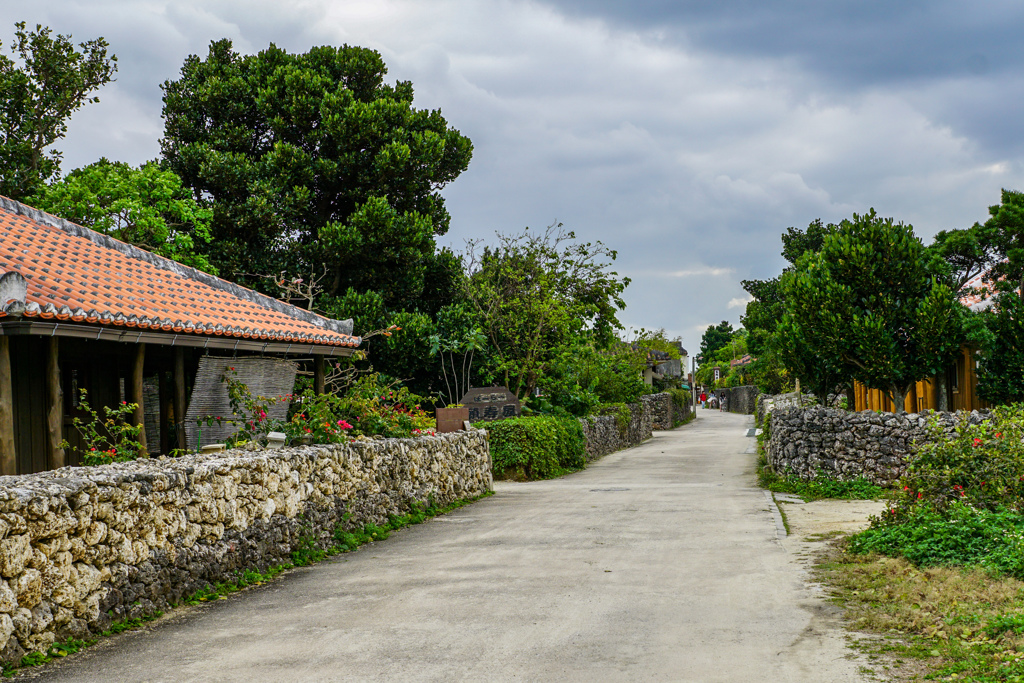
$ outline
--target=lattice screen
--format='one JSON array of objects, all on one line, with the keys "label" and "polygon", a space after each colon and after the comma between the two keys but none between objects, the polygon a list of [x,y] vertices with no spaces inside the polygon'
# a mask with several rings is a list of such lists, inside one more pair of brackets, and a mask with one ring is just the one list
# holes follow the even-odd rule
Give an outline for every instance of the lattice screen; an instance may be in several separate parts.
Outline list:
[{"label": "lattice screen", "polygon": [[[198,427],[197,418],[211,416],[231,417],[231,409],[226,385],[221,379],[228,367],[234,367],[238,380],[247,385],[254,396],[275,397],[293,393],[297,368],[294,363],[275,358],[255,357],[227,357],[205,356],[200,359],[198,370],[186,416],[185,430],[189,449],[196,449],[201,445],[223,442],[237,431],[237,427],[224,424]],[[269,418],[284,419],[287,415],[287,402],[275,404],[269,411]],[[198,444],[201,433],[202,444]]]}]

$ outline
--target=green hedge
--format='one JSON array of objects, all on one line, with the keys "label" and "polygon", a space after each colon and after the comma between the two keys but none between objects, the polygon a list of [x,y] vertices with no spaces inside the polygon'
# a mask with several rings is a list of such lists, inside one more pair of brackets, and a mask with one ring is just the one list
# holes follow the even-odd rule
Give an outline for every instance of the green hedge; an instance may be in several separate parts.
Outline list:
[{"label": "green hedge", "polygon": [[585,439],[581,425],[575,417],[533,416],[501,420],[478,425],[488,429],[493,470],[495,477],[525,480],[550,478],[584,467],[586,459]]}]

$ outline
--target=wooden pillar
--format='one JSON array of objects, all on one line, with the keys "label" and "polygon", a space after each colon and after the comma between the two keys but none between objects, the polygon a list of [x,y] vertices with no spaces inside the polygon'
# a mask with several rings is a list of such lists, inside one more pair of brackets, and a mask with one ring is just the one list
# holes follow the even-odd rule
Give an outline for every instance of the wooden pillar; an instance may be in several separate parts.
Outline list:
[{"label": "wooden pillar", "polygon": [[137,344],[131,380],[132,390],[132,402],[136,405],[133,415],[133,423],[142,426],[137,440],[141,444],[140,456],[148,455],[148,449],[145,431],[143,381],[143,376],[145,356],[145,344]]},{"label": "wooden pillar", "polygon": [[48,407],[47,418],[49,445],[48,460],[47,465],[50,470],[64,467],[67,463],[64,449],[60,446],[64,440],[63,431],[63,393],[60,379],[59,356],[59,339],[52,335],[48,340],[48,351],[46,367]]},{"label": "wooden pillar", "polygon": [[187,448],[185,428],[186,398],[184,348],[178,347],[175,349],[174,368],[174,398],[173,402],[174,420],[176,427],[176,446],[180,449]]},{"label": "wooden pillar", "polygon": [[17,474],[17,461],[14,436],[13,395],[9,337],[0,335],[0,475],[12,475]]},{"label": "wooden pillar", "polygon": [[325,391],[325,364],[323,356],[315,355],[313,359],[314,377],[313,387],[316,395],[322,395]]},{"label": "wooden pillar", "polygon": [[159,421],[159,452],[162,454],[170,453],[169,442],[168,418],[171,413],[167,373],[161,369],[158,376],[159,388],[159,403],[158,407]]}]

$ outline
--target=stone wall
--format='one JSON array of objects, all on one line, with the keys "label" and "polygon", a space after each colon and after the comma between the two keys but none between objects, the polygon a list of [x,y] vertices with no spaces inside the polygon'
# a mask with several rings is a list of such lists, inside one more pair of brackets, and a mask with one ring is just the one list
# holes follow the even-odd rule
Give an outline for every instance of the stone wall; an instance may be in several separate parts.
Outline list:
[{"label": "stone wall", "polygon": [[729,388],[716,389],[715,392],[721,402],[724,398],[726,409],[728,412],[751,415],[755,413],[756,405],[756,400],[761,391],[755,386],[741,386]]},{"label": "stone wall", "polygon": [[667,393],[659,393],[655,394],[645,395],[641,397],[642,408],[651,414],[651,422],[652,430],[665,430],[672,429],[674,416],[674,406],[671,395]]},{"label": "stone wall", "polygon": [[298,447],[274,451],[229,451],[223,454],[147,460],[96,467],[68,468],[0,480],[0,657],[15,662],[27,651],[45,651],[54,641],[100,633],[114,620],[150,614],[247,568],[264,568],[287,561],[300,542],[326,547],[339,523],[351,528],[408,512],[412,502],[445,504],[491,490],[490,461],[486,431],[476,430],[414,439],[367,439],[345,444]]},{"label": "stone wall", "polygon": [[775,395],[763,394],[757,395],[755,410],[755,419],[758,426],[764,425],[767,417],[776,409],[798,407],[802,404],[808,406],[814,403],[813,396],[804,395],[800,396],[795,392]]},{"label": "stone wall", "polygon": [[[927,423],[933,412],[903,414],[866,412],[851,412],[832,408],[814,407],[805,409],[776,407],[769,416],[770,432],[766,455],[771,468],[779,474],[792,473],[804,478],[813,478],[819,470],[832,477],[850,479],[862,476],[875,483],[884,486],[890,485],[904,473],[907,458],[915,446],[930,439]],[[938,413],[946,431],[951,433],[957,420],[966,419],[972,422],[980,422],[989,416],[983,413]]]},{"label": "stone wall", "polygon": [[628,427],[624,430],[620,429],[618,416],[614,415],[594,416],[580,419],[586,442],[587,462],[622,449],[637,445],[651,438],[653,421],[652,403],[646,400],[639,403],[629,404],[630,416]]}]

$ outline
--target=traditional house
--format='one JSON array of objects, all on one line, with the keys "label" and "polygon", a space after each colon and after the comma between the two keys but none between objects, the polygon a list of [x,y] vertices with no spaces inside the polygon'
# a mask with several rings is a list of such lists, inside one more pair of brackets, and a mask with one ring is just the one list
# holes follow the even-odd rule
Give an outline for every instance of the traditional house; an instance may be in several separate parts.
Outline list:
[{"label": "traditional house", "polygon": [[204,356],[290,358],[311,365],[316,389],[323,391],[325,357],[351,355],[361,340],[352,335],[352,321],[330,320],[0,196],[0,474],[21,474],[77,464],[77,458],[60,447],[64,440],[77,444],[71,418],[79,413],[79,389],[86,389],[93,407],[115,405],[124,401],[138,404],[133,420],[141,425],[152,415],[151,426],[141,438],[149,453],[163,453],[186,444],[185,423],[191,389]]}]

